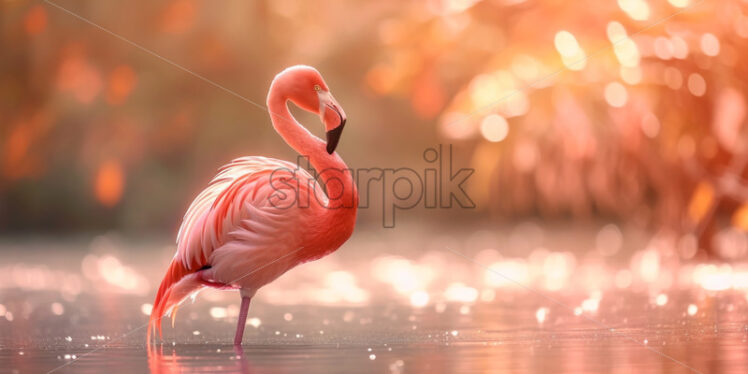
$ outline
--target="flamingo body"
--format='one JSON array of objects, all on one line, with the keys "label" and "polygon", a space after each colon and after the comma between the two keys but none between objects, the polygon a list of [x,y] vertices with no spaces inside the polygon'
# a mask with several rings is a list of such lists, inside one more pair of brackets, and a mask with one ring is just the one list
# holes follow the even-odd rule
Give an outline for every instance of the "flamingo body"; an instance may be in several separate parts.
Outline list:
[{"label": "flamingo body", "polygon": [[[188,296],[205,287],[240,290],[242,305],[235,343],[240,344],[249,301],[261,287],[271,282],[290,269],[302,263],[323,257],[340,247],[350,236],[353,230],[358,199],[356,189],[342,159],[333,152],[345,121],[345,116],[338,104],[332,97],[318,72],[311,67],[297,66],[285,70],[275,78],[268,96],[268,106],[275,129],[298,152],[308,157],[326,186],[327,195],[311,174],[290,162],[264,157],[245,157],[237,159],[222,168],[206,189],[198,195],[187,210],[177,236],[177,249],[156,296],[148,330],[148,341],[153,330],[161,331],[161,317],[170,313]],[[319,114],[328,134],[327,145],[293,119],[287,107],[288,100],[303,108]]]}]

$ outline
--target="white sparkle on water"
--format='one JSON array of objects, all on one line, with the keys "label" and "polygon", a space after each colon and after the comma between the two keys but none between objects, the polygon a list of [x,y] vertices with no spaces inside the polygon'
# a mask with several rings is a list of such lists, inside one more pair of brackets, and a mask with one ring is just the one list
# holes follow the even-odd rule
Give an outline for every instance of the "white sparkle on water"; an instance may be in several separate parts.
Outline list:
[{"label": "white sparkle on water", "polygon": [[410,299],[411,305],[418,308],[426,306],[428,303],[430,298],[428,293],[424,291],[416,291],[411,294]]},{"label": "white sparkle on water", "polygon": [[227,318],[228,314],[227,308],[221,307],[211,307],[209,311],[210,314],[212,318],[217,319]]},{"label": "white sparkle on water", "polygon": [[541,324],[545,322],[549,313],[549,309],[545,307],[542,307],[536,310],[536,316],[537,322]]},{"label": "white sparkle on water", "polygon": [[255,318],[249,318],[247,322],[247,324],[248,324],[256,328],[257,328],[261,325],[261,321],[259,318],[253,317]]},{"label": "white sparkle on water", "polygon": [[690,316],[694,316],[698,311],[698,307],[694,304],[689,304],[687,310],[688,315]]},{"label": "white sparkle on water", "polygon": [[668,301],[668,296],[665,294],[659,294],[656,299],[656,304],[659,306],[664,306]]},{"label": "white sparkle on water", "polygon": [[150,316],[150,315],[152,311],[153,305],[149,303],[145,303],[141,305],[141,312],[145,315]]}]

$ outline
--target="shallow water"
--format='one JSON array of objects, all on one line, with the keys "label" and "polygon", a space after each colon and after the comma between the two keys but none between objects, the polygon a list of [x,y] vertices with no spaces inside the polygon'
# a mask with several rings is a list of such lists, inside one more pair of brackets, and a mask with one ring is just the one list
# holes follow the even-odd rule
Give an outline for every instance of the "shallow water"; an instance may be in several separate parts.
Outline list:
[{"label": "shallow water", "polygon": [[[621,260],[589,261],[589,256],[567,251],[574,264],[560,265],[554,249],[531,252],[521,248],[504,248],[499,259],[491,259],[491,252],[471,251],[471,246],[487,246],[485,237],[455,235],[407,252],[417,246],[399,236],[361,236],[353,240],[354,248],[293,271],[259,293],[252,302],[242,350],[232,347],[239,298],[236,292],[206,290],[178,310],[174,329],[166,318],[162,342],[146,347],[145,330],[152,295],[173,248],[159,241],[133,242],[112,238],[58,241],[34,240],[1,244],[4,255],[14,261],[0,265],[0,373],[75,372],[245,372],[258,373],[401,372],[650,373],[748,373],[748,305],[739,264],[729,267],[731,286],[721,287],[722,267],[689,270],[687,263],[674,268],[667,256],[658,257],[655,278],[640,283],[638,269],[636,242],[629,243],[635,249],[621,249]],[[535,277],[537,259],[567,268],[565,275],[551,280],[565,284],[560,288],[543,277]],[[480,265],[494,260],[500,270],[522,281],[521,286],[498,283]],[[477,265],[452,254],[430,249],[446,242],[478,260]],[[605,279],[622,274],[632,273],[629,282],[613,287]],[[563,244],[547,231],[539,245]],[[527,259],[525,277],[513,267],[522,258]],[[382,271],[399,281],[377,280]],[[596,271],[604,273],[597,278],[581,275]],[[669,273],[668,287],[657,283]],[[709,278],[700,274],[710,269],[716,272]],[[585,235],[575,242],[583,248]]]},{"label": "shallow water", "polygon": [[[414,311],[407,307],[387,305],[358,308],[321,307],[308,308],[255,305],[256,315],[266,321],[256,328],[248,324],[243,350],[237,351],[230,343],[234,328],[233,321],[199,317],[209,314],[206,306],[196,305],[185,320],[178,320],[175,328],[165,327],[165,342],[148,348],[144,342],[146,316],[137,311],[138,303],[128,297],[120,299],[119,313],[108,318],[101,314],[80,313],[74,309],[52,318],[36,312],[27,322],[4,323],[2,361],[10,364],[13,372],[108,372],[252,372],[256,373],[313,372],[493,372],[564,373],[631,372],[650,373],[691,372],[690,368],[702,372],[744,373],[748,370],[748,331],[745,324],[746,304],[738,294],[703,300],[703,310],[692,317],[682,312],[683,303],[673,300],[661,309],[626,307],[627,303],[636,304],[636,295],[622,294],[609,295],[601,301],[601,310],[594,319],[615,330],[610,330],[558,307],[549,307],[548,322],[539,325],[532,302],[516,305],[502,301],[475,306],[467,315],[454,304],[440,312],[433,309]],[[25,296],[41,302],[46,295],[38,294]],[[272,316],[287,314],[294,316],[291,321]],[[670,296],[686,300],[689,294]]]}]

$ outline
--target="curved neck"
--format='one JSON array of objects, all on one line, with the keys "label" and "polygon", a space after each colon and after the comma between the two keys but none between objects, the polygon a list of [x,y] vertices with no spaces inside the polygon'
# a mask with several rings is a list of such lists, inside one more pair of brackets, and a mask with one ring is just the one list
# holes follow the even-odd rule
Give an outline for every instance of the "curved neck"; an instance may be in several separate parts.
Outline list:
[{"label": "curved neck", "polygon": [[[331,209],[330,214],[340,214],[344,211],[352,211],[355,220],[355,213],[358,202],[358,196],[352,173],[336,152],[332,154],[327,154],[325,142],[311,133],[296,120],[288,109],[289,98],[285,95],[274,85],[271,89],[268,99],[268,108],[274,128],[290,147],[302,156],[307,157],[319,176],[326,188],[329,201],[326,207]],[[340,208],[353,208],[351,209],[338,209]]]}]

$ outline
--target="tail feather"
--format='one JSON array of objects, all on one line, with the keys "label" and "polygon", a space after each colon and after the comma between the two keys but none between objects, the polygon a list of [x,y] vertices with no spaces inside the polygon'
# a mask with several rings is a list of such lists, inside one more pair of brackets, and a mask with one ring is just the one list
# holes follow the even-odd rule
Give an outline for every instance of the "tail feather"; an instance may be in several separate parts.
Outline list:
[{"label": "tail feather", "polygon": [[[147,334],[147,341],[151,342],[151,334],[157,330],[159,334],[159,338],[162,338],[162,328],[161,324],[163,316],[171,312],[173,317],[177,307],[187,296],[203,287],[195,270],[187,269],[182,262],[175,258],[172,261],[162,281],[156,296],[150,316]],[[174,319],[171,320],[173,326]]]}]

